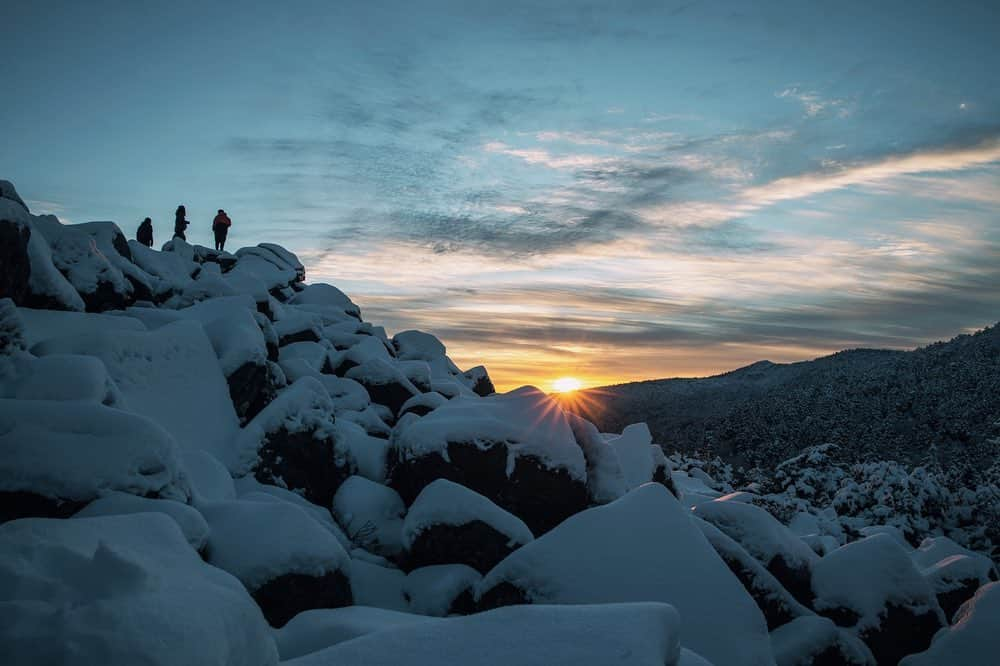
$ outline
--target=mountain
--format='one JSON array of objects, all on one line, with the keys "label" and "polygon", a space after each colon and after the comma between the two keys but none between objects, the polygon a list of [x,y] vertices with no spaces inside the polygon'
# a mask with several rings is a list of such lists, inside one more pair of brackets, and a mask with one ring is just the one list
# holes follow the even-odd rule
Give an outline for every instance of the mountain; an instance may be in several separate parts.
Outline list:
[{"label": "mountain", "polygon": [[836,443],[842,456],[852,460],[893,459],[916,464],[938,455],[988,468],[998,454],[1000,430],[1000,324],[977,332],[909,351],[854,349],[809,361],[785,364],[762,361],[721,375],[697,379],[662,379],[589,389],[572,407],[604,431],[617,432],[632,422],[645,421],[658,442],[668,450],[714,454],[735,464],[769,466],[813,445]]}]

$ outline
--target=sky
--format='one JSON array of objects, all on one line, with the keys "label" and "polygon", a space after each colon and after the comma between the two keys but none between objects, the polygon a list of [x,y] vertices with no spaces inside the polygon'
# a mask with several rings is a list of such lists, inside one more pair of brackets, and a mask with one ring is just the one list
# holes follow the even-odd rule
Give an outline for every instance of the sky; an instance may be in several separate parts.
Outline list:
[{"label": "sky", "polygon": [[233,218],[230,246],[277,241],[300,255],[312,280],[332,282],[353,297],[366,319],[395,332],[416,327],[437,334],[460,367],[485,364],[501,390],[572,376],[588,385],[721,372],[765,358],[777,362],[807,359],[850,347],[910,348],[1000,321],[1000,13],[984,2],[380,2],[179,2],[16,3],[4,9],[4,101],[0,106],[0,178],[12,180],[34,213],[54,213],[67,222],[112,219],[131,235],[141,218],[151,215],[158,243],[168,239],[175,206],[187,205],[191,241],[211,245],[210,221],[220,206]]}]

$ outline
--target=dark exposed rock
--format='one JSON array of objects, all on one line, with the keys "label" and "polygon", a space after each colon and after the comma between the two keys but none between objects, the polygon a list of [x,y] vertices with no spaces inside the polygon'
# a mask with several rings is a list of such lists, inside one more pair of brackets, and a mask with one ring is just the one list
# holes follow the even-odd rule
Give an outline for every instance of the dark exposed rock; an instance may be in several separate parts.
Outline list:
[{"label": "dark exposed rock", "polygon": [[955,582],[955,586],[946,591],[941,591],[937,592],[936,597],[945,615],[945,618],[950,622],[963,603],[974,596],[976,592],[983,584],[981,580],[977,578],[967,578]]},{"label": "dark exposed rock", "polygon": [[895,666],[904,656],[926,650],[929,646],[934,635],[942,626],[937,614],[930,610],[920,613],[915,613],[910,609],[889,602],[881,615],[879,625],[875,628],[859,630],[858,636],[867,644],[879,665]]},{"label": "dark exposed rock", "polygon": [[262,483],[279,485],[295,491],[301,491],[309,501],[328,508],[336,491],[346,478],[356,472],[347,462],[338,460],[335,454],[335,441],[330,437],[318,437],[312,430],[292,433],[282,428],[267,435],[259,451],[260,460],[254,472],[255,477]]},{"label": "dark exposed rock", "polygon": [[85,506],[89,502],[85,501],[64,500],[51,498],[25,491],[0,491],[0,523],[23,518],[33,517],[56,518],[68,518]]},{"label": "dark exposed rock", "polygon": [[790,565],[784,556],[780,554],[770,560],[766,565],[767,570],[800,602],[807,605],[812,605],[814,597],[811,585],[811,571],[808,566],[803,565],[795,566]]},{"label": "dark exposed rock", "polygon": [[508,448],[502,441],[485,447],[467,443],[448,443],[448,462],[437,452],[415,458],[401,459],[395,449],[390,451],[388,484],[398,491],[406,504],[411,504],[422,489],[435,479],[443,478],[467,487],[484,496],[524,521],[536,536],[547,532],[568,517],[588,507],[588,494],[585,484],[573,478],[563,469],[549,469],[533,456],[516,456],[513,472],[507,477]]},{"label": "dark exposed rock", "polygon": [[16,303],[23,305],[29,292],[28,285],[31,267],[28,252],[28,243],[31,232],[28,226],[19,224],[9,220],[0,220],[0,298],[9,297]]},{"label": "dark exposed rock", "polygon": [[437,524],[425,527],[414,539],[409,549],[408,566],[414,568],[439,564],[465,564],[484,574],[517,548],[516,544],[510,544],[511,538],[482,521],[476,520],[462,525]]},{"label": "dark exposed rock", "polygon": [[551,469],[532,456],[517,456],[514,470],[496,503],[522,519],[535,535],[541,535],[550,530],[567,518],[587,508],[588,504],[588,493],[584,483],[575,479],[563,468]]},{"label": "dark exposed rock", "polygon": [[414,458],[401,458],[396,447],[389,450],[387,484],[398,492],[407,505],[411,505],[424,487],[436,479],[442,478],[458,483],[483,495],[495,502],[507,480],[506,469],[508,450],[504,443],[495,443],[484,448],[472,444],[450,443],[447,448],[448,461],[437,452]]},{"label": "dark exposed rock", "polygon": [[448,611],[449,615],[467,615],[477,612],[476,603],[472,588],[471,587],[464,590],[458,595],[454,599],[451,604]]},{"label": "dark exposed rock", "polygon": [[490,395],[495,393],[495,388],[485,367],[481,366],[477,366],[465,372],[464,377],[472,382],[472,389],[474,393],[483,397]]},{"label": "dark exposed rock", "polygon": [[281,385],[279,380],[280,375],[276,373],[271,363],[256,364],[248,362],[241,366],[227,378],[231,398],[236,412],[240,419],[241,423],[245,423],[258,414],[262,409],[274,399]]},{"label": "dark exposed rock", "polygon": [[524,591],[509,582],[505,581],[487,590],[478,600],[476,606],[477,612],[481,612],[505,606],[524,604],[532,603],[526,595]]},{"label": "dark exposed rock", "polygon": [[278,341],[278,346],[280,347],[299,342],[319,342],[321,337],[311,328],[304,328],[301,330],[281,336]]},{"label": "dark exposed rock", "polygon": [[260,607],[267,621],[274,627],[282,627],[293,617],[303,611],[318,608],[335,608],[352,605],[353,601],[349,580],[341,571],[335,571],[319,576],[292,573],[282,575],[269,581],[255,590],[251,591],[251,595]]},{"label": "dark exposed rock", "polygon": [[680,498],[679,493],[673,480],[669,465],[665,460],[661,464],[659,460],[655,467],[651,481],[662,485],[668,489],[675,497]]}]

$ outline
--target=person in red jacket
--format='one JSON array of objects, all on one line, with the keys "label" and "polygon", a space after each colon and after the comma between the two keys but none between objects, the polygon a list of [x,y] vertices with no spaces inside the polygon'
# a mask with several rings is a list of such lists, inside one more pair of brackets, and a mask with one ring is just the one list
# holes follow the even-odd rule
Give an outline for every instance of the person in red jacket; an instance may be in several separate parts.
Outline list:
[{"label": "person in red jacket", "polygon": [[219,209],[213,221],[212,227],[215,238],[215,249],[218,251],[224,251],[224,246],[231,223],[230,219],[223,209]]}]

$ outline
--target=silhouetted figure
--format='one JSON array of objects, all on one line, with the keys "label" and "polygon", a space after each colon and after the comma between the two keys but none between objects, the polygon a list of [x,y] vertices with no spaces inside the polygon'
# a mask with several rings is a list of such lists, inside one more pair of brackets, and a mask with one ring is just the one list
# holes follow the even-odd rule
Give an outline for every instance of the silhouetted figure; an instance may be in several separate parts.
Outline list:
[{"label": "silhouetted figure", "polygon": [[174,238],[179,238],[186,241],[185,230],[189,223],[185,218],[186,214],[185,206],[181,205],[176,209],[175,217]]},{"label": "silhouetted figure", "polygon": [[218,251],[224,251],[224,246],[231,223],[230,219],[223,209],[219,209],[213,221],[212,227],[215,238],[215,249]]},{"label": "silhouetted figure", "polygon": [[136,233],[136,238],[138,242],[147,247],[153,247],[153,231],[151,218],[146,217],[139,226]]}]

